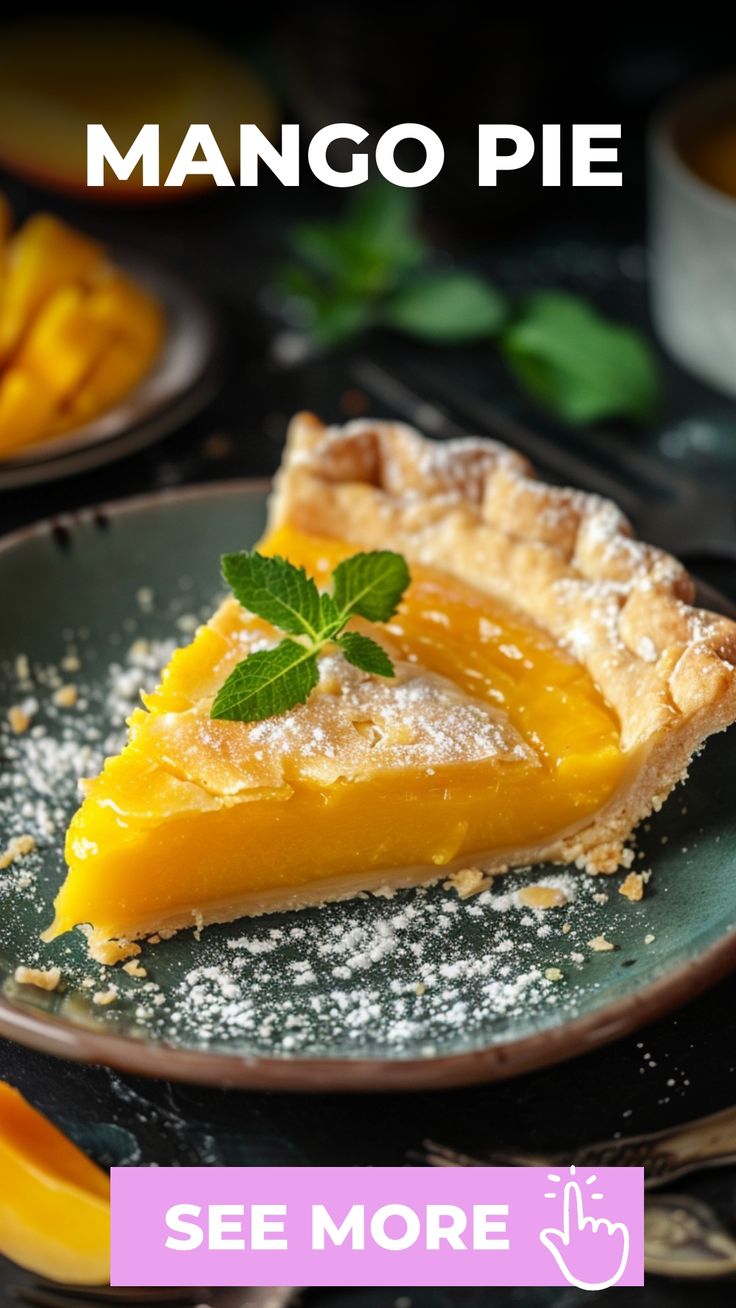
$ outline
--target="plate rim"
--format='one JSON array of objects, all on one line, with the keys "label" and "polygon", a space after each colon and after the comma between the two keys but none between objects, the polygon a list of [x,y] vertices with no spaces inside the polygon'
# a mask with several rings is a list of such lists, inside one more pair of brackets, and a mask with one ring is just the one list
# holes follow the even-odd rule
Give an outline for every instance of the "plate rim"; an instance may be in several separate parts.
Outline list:
[{"label": "plate rim", "polygon": [[[736,927],[697,956],[668,971],[634,993],[549,1029],[458,1053],[405,1059],[247,1055],[214,1050],[184,1048],[166,1041],[148,1042],[129,1036],[87,1029],[57,1015],[26,1009],[0,995],[0,1035],[36,1050],[82,1063],[100,1064],[128,1074],[226,1088],[296,1092],[429,1091],[508,1079],[583,1055],[629,1034],[697,996],[736,969]],[[272,486],[271,478],[234,478],[158,490],[89,506],[32,523],[0,537],[0,553],[5,554],[35,539],[78,527],[186,501],[216,499],[222,496],[263,496]]]}]

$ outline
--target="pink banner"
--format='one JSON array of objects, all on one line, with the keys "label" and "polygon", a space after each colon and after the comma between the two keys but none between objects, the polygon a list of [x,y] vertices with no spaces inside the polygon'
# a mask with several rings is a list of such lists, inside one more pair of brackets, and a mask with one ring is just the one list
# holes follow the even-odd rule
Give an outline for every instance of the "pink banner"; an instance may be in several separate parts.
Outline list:
[{"label": "pink banner", "polygon": [[112,1232],[111,1283],[116,1286],[261,1286],[265,1285],[362,1286],[554,1286],[567,1284],[590,1290],[643,1284],[643,1170],[638,1168],[180,1168],[114,1168],[112,1172]]}]

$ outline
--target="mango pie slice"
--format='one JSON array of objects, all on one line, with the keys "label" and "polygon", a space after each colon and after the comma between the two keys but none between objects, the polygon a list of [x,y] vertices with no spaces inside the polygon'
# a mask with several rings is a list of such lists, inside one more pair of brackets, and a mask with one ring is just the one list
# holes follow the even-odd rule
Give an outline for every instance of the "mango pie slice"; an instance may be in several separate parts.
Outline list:
[{"label": "mango pie slice", "polygon": [[693,607],[694,583],[674,558],[636,540],[618,508],[603,499],[539,482],[522,456],[491,441],[470,439],[438,444],[399,424],[363,421],[332,429],[305,414],[293,420],[261,550],[288,558],[326,585],[337,562],[358,551],[387,548],[405,555],[412,581],[394,618],[368,628],[394,661],[393,679],[361,672],[329,646],[320,657],[318,685],[303,705],[255,723],[212,719],[212,701],[231,671],[249,652],[275,645],[282,635],[229,598],[167,666],[158,689],[131,715],[128,745],[91,781],[67,835],[68,872],[47,939],[83,924],[99,957],[112,942],[433,881],[471,867],[494,873],[544,859],[607,874],[632,861],[626,843],[637,824],[663,802],[707,737],[736,720],[736,623]]}]

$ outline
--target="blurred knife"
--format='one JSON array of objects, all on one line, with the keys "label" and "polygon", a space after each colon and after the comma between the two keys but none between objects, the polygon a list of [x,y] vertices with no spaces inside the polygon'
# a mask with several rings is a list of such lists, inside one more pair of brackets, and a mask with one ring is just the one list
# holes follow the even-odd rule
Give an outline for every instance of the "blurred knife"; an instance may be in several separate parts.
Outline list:
[{"label": "blurred knife", "polygon": [[[736,561],[736,496],[720,487],[702,487],[685,474],[647,455],[604,436],[596,435],[596,447],[608,456],[607,465],[537,433],[501,411],[479,395],[456,386],[438,372],[429,377],[422,376],[421,394],[405,380],[372,359],[360,356],[350,368],[355,382],[385,409],[440,439],[478,433],[501,441],[527,455],[538,468],[560,482],[578,486],[615,500],[648,540],[678,555]],[[625,464],[620,470],[609,464]]]}]

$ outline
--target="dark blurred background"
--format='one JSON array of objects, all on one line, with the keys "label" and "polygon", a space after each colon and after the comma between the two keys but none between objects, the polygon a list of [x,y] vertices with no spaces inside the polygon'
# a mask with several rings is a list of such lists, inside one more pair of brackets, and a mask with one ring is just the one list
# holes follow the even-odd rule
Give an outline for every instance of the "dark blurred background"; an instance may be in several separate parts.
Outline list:
[{"label": "dark blurred background", "polygon": [[[434,127],[445,143],[445,167],[436,181],[415,193],[424,233],[441,255],[484,270],[501,286],[524,291],[552,285],[580,291],[617,318],[646,325],[646,130],[652,111],[671,95],[733,66],[726,20],[694,23],[691,15],[669,13],[665,24],[645,10],[628,22],[617,13],[574,25],[550,7],[516,14],[501,6],[483,11],[464,3],[355,7],[337,3],[287,4],[238,11],[215,5],[197,13],[196,27],[246,58],[269,89],[277,122],[299,122],[306,140],[320,124],[354,120],[375,135],[387,126],[410,119]],[[286,251],[288,230],[303,218],[339,216],[351,193],[326,187],[312,179],[305,164],[299,189],[285,189],[264,170],[258,189],[223,189],[138,205],[47,191],[10,172],[0,179],[18,218],[46,206],[113,246],[158,259],[179,273],[213,305],[222,327],[227,363],[219,396],[203,417],[149,450],[110,467],[60,482],[0,496],[0,528],[9,529],[30,518],[143,489],[211,477],[272,472],[278,461],[287,415],[297,407],[315,407],[328,420],[365,404],[355,393],[350,351],[284,370],[270,347],[278,328],[270,288]],[[538,158],[521,171],[505,173],[495,191],[477,187],[477,124],[481,122],[518,122],[533,131],[543,122],[620,122],[623,188],[572,188],[564,162],[562,187],[541,188]],[[698,384],[663,358],[667,384],[656,424],[644,431],[621,427],[622,440],[650,447],[666,459],[684,459],[694,476],[730,477],[736,464],[736,416],[732,403]],[[452,353],[452,367],[502,408],[561,433],[535,405],[521,401],[502,364],[486,347]],[[368,342],[394,359],[412,358],[414,348],[392,337]],[[157,5],[155,15],[191,23],[186,7]],[[133,86],[130,99],[145,114],[151,87]],[[28,16],[28,6],[4,6],[3,21]],[[125,14],[151,15],[151,5],[130,5]],[[433,357],[443,365],[450,355],[438,349]]]},{"label": "dark blurred background", "polygon": [[[424,122],[441,134],[447,155],[442,176],[418,194],[423,229],[440,252],[485,271],[500,285],[514,290],[556,285],[581,292],[609,314],[649,331],[646,241],[646,130],[652,111],[680,89],[734,67],[734,19],[724,11],[640,11],[627,18],[617,9],[599,7],[576,16],[558,7],[484,6],[464,2],[354,6],[333,2],[199,7],[195,24],[250,61],[274,96],[277,122],[299,122],[307,135],[329,121],[355,121],[373,132],[405,120]],[[286,365],[273,340],[284,333],[269,290],[291,226],[300,219],[338,215],[347,197],[311,181],[306,171],[299,190],[285,190],[266,176],[257,190],[229,190],[145,205],[101,203],[83,195],[51,194],[10,172],[0,179],[19,217],[46,206],[115,246],[163,261],[196,288],[215,310],[223,338],[223,367],[219,392],[203,413],[161,441],[120,461],[70,478],[0,493],[0,530],[121,496],[203,480],[270,474],[278,464],[287,419],[296,408],[311,407],[327,420],[388,408],[356,379],[356,359],[369,356],[415,383],[428,373],[447,377],[557,443],[612,462],[626,478],[630,451],[640,449],[702,487],[736,485],[736,404],[677,368],[653,339],[664,373],[664,402],[655,420],[642,428],[615,421],[602,432],[572,432],[519,393],[502,362],[485,345],[449,352],[377,334],[357,345]],[[349,1099],[235,1094],[148,1083],[52,1060],[0,1042],[0,1075],[6,1076],[104,1162],[402,1163],[430,1136],[470,1152],[492,1120],[495,1142],[535,1148],[564,1148],[610,1135],[655,1129],[730,1105],[736,1093],[736,982],[730,979],[674,1016],[617,1045],[515,1083],[433,1095]],[[622,189],[542,189],[537,165],[507,175],[496,192],[477,188],[477,123],[515,122],[533,129],[543,122],[621,122]],[[308,1303],[391,1305],[410,1293],[412,1305],[541,1304],[570,1308],[583,1299],[576,1291],[315,1291]],[[734,1304],[731,1285],[700,1288],[655,1281],[644,1291],[623,1291],[630,1305]],[[736,570],[728,558],[695,560],[708,579],[736,597]],[[734,1220],[733,1181],[722,1174],[698,1190]],[[677,1095],[663,1091],[663,1077],[671,1065],[683,1074]],[[180,22],[193,21],[185,6],[156,6],[156,12]],[[5,5],[2,20],[28,16],[28,5]],[[150,4],[126,5],[126,14],[151,14]],[[644,1072],[642,1048],[663,1072]]]}]

